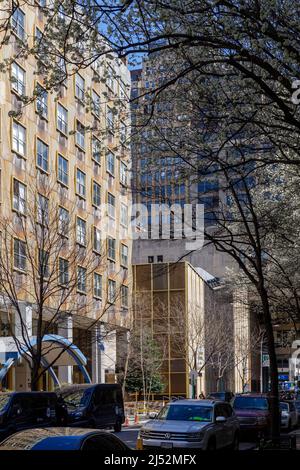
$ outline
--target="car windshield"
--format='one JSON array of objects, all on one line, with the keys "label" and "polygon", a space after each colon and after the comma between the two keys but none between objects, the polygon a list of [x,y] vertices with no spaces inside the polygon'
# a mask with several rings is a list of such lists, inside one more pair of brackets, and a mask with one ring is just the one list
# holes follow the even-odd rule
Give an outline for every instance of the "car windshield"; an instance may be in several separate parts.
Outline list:
[{"label": "car windshield", "polygon": [[62,393],[61,395],[65,403],[76,408],[79,407],[83,407],[87,405],[88,404],[91,393],[92,393],[91,390],[79,390],[73,391],[75,390],[71,391],[67,391]]},{"label": "car windshield", "polygon": [[212,422],[212,407],[199,406],[183,405],[168,405],[162,409],[157,418],[161,420],[174,420],[187,421],[208,422]]},{"label": "car windshield", "polygon": [[281,401],[280,405],[280,409],[283,411],[288,411],[288,404],[286,403],[282,403]]},{"label": "car windshield", "polygon": [[260,397],[236,397],[233,402],[233,408],[236,409],[244,409],[263,410],[268,410],[268,402],[266,398]]},{"label": "car windshield", "polygon": [[4,409],[8,403],[11,397],[12,396],[8,394],[2,395],[0,393],[0,411],[4,410]]}]

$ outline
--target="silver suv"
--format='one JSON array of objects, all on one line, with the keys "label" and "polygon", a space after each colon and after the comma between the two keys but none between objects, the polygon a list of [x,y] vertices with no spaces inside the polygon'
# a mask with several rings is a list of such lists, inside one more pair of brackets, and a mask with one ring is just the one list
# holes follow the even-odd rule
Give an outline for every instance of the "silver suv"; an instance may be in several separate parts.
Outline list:
[{"label": "silver suv", "polygon": [[165,406],[155,418],[144,424],[139,433],[139,442],[144,449],[150,448],[194,448],[206,450],[214,450],[227,447],[237,450],[239,445],[239,423],[230,404],[224,402],[211,400],[203,400],[185,399],[169,403]]}]

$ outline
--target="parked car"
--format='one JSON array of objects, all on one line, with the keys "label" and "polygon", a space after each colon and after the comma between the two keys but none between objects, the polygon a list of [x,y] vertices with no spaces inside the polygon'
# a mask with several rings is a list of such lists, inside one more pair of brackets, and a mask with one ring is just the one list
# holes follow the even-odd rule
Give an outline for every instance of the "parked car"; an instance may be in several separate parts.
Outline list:
[{"label": "parked car", "polygon": [[240,424],[240,428],[241,432],[249,432],[254,434],[259,437],[268,434],[270,427],[270,404],[269,397],[265,394],[246,393],[235,396],[231,403]]},{"label": "parked car", "polygon": [[66,420],[68,426],[96,428],[109,428],[113,427],[116,432],[120,432],[125,419],[124,406],[121,386],[117,384],[85,384],[83,385],[74,385],[61,388],[57,393],[59,399],[67,406],[67,416]]},{"label": "parked car", "polygon": [[159,413],[155,419],[151,420],[144,424],[140,431],[138,441],[138,446],[142,446],[143,449],[164,448],[188,448],[208,450],[213,450],[228,447],[238,450],[239,442],[239,424],[237,419],[230,404],[219,401],[207,400],[191,400],[185,399],[168,403]]},{"label": "parked car", "polygon": [[296,400],[295,402],[295,406],[298,413],[298,424],[300,424],[300,400]]},{"label": "parked car", "polygon": [[225,401],[226,402],[230,403],[234,395],[233,393],[228,391],[223,391],[225,392],[211,392],[207,397],[208,399]]},{"label": "parked car", "polygon": [[125,452],[129,450],[128,446],[110,432],[91,429],[55,427],[53,428],[44,428],[21,431],[9,437],[0,444],[0,451],[14,450],[12,451],[23,450],[52,451],[86,451],[115,452]]},{"label": "parked car", "polygon": [[1,441],[10,435],[18,431],[29,428],[40,427],[53,426],[57,424],[57,397],[55,393],[41,392],[14,392],[12,393],[0,393],[0,441]]},{"label": "parked car", "polygon": [[282,401],[281,403],[280,401],[281,421],[281,427],[288,430],[288,431],[292,429],[293,428],[297,427],[298,423],[298,413],[294,401]]}]

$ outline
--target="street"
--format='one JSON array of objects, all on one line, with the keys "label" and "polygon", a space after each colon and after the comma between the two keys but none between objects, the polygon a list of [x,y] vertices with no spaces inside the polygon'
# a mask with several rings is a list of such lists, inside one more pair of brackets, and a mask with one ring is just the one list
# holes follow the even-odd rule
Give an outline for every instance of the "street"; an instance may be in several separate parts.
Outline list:
[{"label": "street", "polygon": [[[123,428],[122,432],[114,433],[117,437],[118,437],[131,448],[135,449],[138,434],[140,427],[132,427],[128,428]],[[248,450],[253,449],[255,443],[253,442],[241,442],[239,448],[239,450]]]}]

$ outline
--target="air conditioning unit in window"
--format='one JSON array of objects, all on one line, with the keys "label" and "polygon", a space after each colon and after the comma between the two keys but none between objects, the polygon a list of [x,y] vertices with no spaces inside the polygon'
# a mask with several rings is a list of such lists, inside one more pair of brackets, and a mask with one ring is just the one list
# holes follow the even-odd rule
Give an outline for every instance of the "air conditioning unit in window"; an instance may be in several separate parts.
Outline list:
[{"label": "air conditioning unit in window", "polygon": [[85,200],[77,196],[77,207],[84,210],[86,207],[86,205]]},{"label": "air conditioning unit in window", "polygon": [[66,137],[59,132],[58,135],[58,141],[59,145],[63,146],[64,147],[68,146],[67,145],[67,141]]},{"label": "air conditioning unit in window", "polygon": [[46,189],[48,186],[49,181],[48,180],[48,175],[44,173],[43,173],[39,170],[38,169],[37,175],[37,179],[38,185],[42,188]]},{"label": "air conditioning unit in window", "polygon": [[65,187],[59,184],[59,195],[61,200],[63,200],[67,198],[68,194],[68,189]]},{"label": "air conditioning unit in window", "polygon": [[37,125],[39,129],[40,130],[44,132],[46,132],[48,130],[47,121],[39,116],[38,114],[37,116]]},{"label": "air conditioning unit in window", "polygon": [[21,157],[18,155],[14,153],[13,156],[13,165],[18,169],[24,171],[26,170],[26,160],[25,160]]},{"label": "air conditioning unit in window", "polygon": [[93,214],[95,218],[100,219],[101,219],[101,211],[98,209],[94,208],[93,210]]}]

